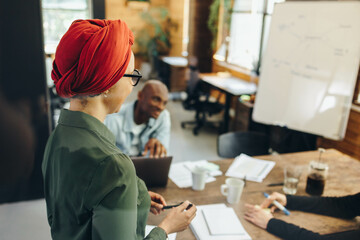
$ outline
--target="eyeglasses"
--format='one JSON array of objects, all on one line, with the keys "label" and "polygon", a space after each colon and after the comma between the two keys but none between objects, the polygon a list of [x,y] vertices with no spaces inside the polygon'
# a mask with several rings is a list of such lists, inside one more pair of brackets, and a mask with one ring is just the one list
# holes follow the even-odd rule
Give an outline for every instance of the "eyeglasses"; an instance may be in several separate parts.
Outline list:
[{"label": "eyeglasses", "polygon": [[131,74],[124,74],[123,77],[131,77],[133,87],[134,86],[136,86],[139,82],[142,77],[141,73],[136,69],[133,70],[135,71]]}]

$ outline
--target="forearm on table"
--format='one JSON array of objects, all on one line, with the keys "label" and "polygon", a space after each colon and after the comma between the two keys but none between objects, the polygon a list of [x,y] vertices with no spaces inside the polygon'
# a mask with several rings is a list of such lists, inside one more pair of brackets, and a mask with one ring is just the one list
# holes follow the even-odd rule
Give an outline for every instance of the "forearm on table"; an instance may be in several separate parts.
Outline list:
[{"label": "forearm on table", "polygon": [[278,219],[272,218],[268,223],[266,230],[270,233],[284,239],[295,240],[293,239],[302,240],[317,239],[320,235],[318,234],[300,227],[283,221]]},{"label": "forearm on table", "polygon": [[321,240],[344,240],[342,239],[351,240],[356,240],[360,239],[360,229],[347,231],[343,232],[338,232],[329,234],[321,235],[318,233],[313,232],[295,225],[288,223],[278,219],[273,218],[269,222],[266,229],[268,232],[286,240],[307,240],[312,239]]},{"label": "forearm on table", "polygon": [[288,209],[301,211],[308,212],[330,216],[349,219],[354,217],[360,215],[360,193],[348,196],[340,197],[315,197],[299,196],[295,196],[287,195],[287,204],[286,206]]}]

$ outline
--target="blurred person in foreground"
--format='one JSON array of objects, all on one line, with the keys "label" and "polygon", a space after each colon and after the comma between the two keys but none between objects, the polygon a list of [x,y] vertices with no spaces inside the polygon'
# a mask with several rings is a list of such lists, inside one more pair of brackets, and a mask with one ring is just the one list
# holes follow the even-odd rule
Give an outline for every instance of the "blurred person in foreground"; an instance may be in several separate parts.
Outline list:
[{"label": "blurred person in foreground", "polygon": [[60,41],[57,48],[53,65],[52,76],[59,96],[70,98],[70,106],[69,110],[62,109],[59,122],[49,139],[46,147],[42,168],[44,179],[48,221],[50,226],[53,239],[87,239],[131,240],[140,239],[166,239],[168,234],[186,229],[191,221],[195,217],[196,207],[192,206],[189,210],[184,210],[190,205],[188,201],[170,211],[160,224],[145,237],[145,228],[149,210],[157,215],[166,203],[161,195],[148,191],[143,181],[136,176],[134,165],[128,156],[121,152],[115,145],[115,137],[103,123],[107,114],[118,112],[125,99],[130,93],[141,77],[140,73],[134,69],[134,55],[131,50],[134,39],[133,34],[122,20],[75,20]]},{"label": "blurred person in foreground", "polygon": [[[328,240],[338,240],[342,239],[351,240],[360,239],[360,229],[321,235],[319,234],[289,223],[274,218],[272,214],[264,210],[270,206],[275,199],[277,201],[288,209],[302,211],[339,218],[350,219],[360,215],[360,193],[341,197],[312,197],[302,196],[286,195],[275,192],[260,205],[260,207],[248,204],[245,205],[246,209],[244,218],[254,224],[283,239],[296,240],[311,240],[315,239]],[[272,206],[271,212],[274,212],[276,206]]]},{"label": "blurred person in foreground", "polygon": [[132,156],[144,156],[157,157],[166,156],[169,145],[170,137],[170,126],[171,128],[170,114],[165,108],[168,101],[168,89],[160,80],[148,80],[145,84],[142,90],[138,92],[137,100],[123,105],[120,112],[108,115],[105,121],[105,125],[112,131],[116,139],[116,144],[123,153]]}]

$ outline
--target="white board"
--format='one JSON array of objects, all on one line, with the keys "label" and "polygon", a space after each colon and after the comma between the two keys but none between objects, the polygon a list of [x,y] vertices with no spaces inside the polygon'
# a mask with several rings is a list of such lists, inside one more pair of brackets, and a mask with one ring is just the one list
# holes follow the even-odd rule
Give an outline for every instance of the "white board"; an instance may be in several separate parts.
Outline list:
[{"label": "white board", "polygon": [[342,139],[344,136],[352,101],[360,59],[360,2],[346,1],[320,2],[289,2],[276,4],[271,22],[269,37],[266,50],[261,65],[261,73],[254,108],[253,119],[258,122],[288,127],[288,128],[318,135],[337,140]]}]

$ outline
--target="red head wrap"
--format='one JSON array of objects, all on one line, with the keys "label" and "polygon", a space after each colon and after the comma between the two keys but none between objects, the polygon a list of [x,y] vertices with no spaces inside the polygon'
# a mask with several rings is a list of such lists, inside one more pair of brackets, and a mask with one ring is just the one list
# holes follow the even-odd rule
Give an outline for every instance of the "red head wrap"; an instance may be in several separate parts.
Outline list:
[{"label": "red head wrap", "polygon": [[61,39],[57,48],[53,65],[52,75],[58,94],[63,97],[71,97],[77,95],[94,95],[102,93],[111,87],[124,75],[130,60],[131,54],[131,46],[134,41],[134,37],[131,31],[123,21],[119,20],[96,20],[77,20],[73,22],[69,29]]}]

